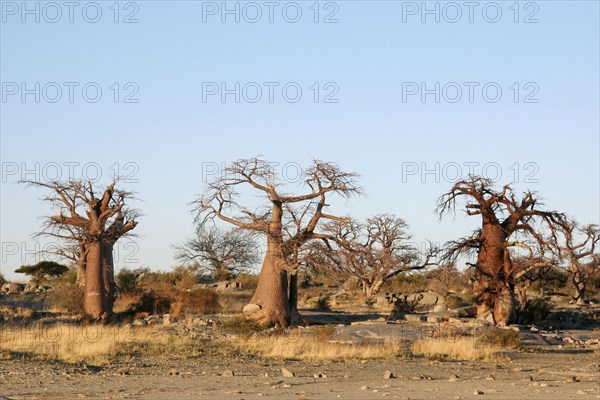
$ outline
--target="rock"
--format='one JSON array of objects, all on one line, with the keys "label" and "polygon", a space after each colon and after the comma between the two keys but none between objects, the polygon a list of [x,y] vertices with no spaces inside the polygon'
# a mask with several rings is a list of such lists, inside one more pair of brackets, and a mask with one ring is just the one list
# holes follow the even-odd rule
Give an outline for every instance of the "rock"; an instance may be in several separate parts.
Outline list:
[{"label": "rock", "polygon": [[231,377],[235,376],[234,372],[231,370],[225,370],[222,374],[221,376],[226,377]]},{"label": "rock", "polygon": [[478,317],[477,319],[481,320],[487,323],[494,324],[494,318],[492,312],[493,311],[488,311]]},{"label": "rock", "polygon": [[394,374],[391,371],[387,370],[384,372],[383,379],[385,379],[386,380],[395,378]]},{"label": "rock", "polygon": [[448,308],[447,307],[445,304],[438,304],[434,306],[433,311],[436,312],[442,312],[447,311]]},{"label": "rock", "polygon": [[405,315],[404,316],[404,320],[414,322],[424,322],[427,320],[427,316],[426,315],[418,314],[407,314]]},{"label": "rock", "polygon": [[533,332],[538,332],[539,330],[537,327],[533,326],[528,329]]},{"label": "rock", "polygon": [[260,305],[252,304],[248,304],[246,305],[245,305],[242,311],[245,315],[249,315],[253,314],[257,312],[261,309],[261,306]]},{"label": "rock", "polygon": [[359,389],[363,391],[371,389],[367,386],[365,385],[364,385]]},{"label": "rock", "polygon": [[165,314],[163,317],[163,326],[169,326],[171,325],[170,314]]},{"label": "rock", "polygon": [[20,293],[25,289],[25,285],[17,283],[11,282],[12,283],[8,283],[8,293],[14,293],[12,294]]},{"label": "rock", "polygon": [[148,324],[144,319],[137,319],[133,321],[133,325],[136,326],[144,326]]},{"label": "rock", "polygon": [[495,378],[492,374],[488,374],[488,377],[487,375],[486,380],[493,380],[491,381],[495,380]]},{"label": "rock", "polygon": [[171,368],[169,375],[176,376],[180,374],[178,370],[174,368]]},{"label": "rock", "polygon": [[459,380],[460,379],[458,375],[454,374],[453,374],[449,376],[449,381],[454,382]]},{"label": "rock", "polygon": [[566,382],[573,383],[579,382],[579,378],[578,380],[577,376],[571,376],[573,377],[569,377],[566,381]]},{"label": "rock", "polygon": [[484,392],[480,390],[477,390],[472,394],[477,395],[483,395],[484,393]]},{"label": "rock", "polygon": [[295,377],[295,374],[287,369],[285,368],[281,368],[281,372],[283,377],[287,378],[291,378]]},{"label": "rock", "polygon": [[412,302],[418,300],[419,305],[426,306],[433,306],[439,303],[440,304],[444,302],[444,297],[439,294],[435,292],[431,291],[422,292],[410,295],[407,298],[407,300]]},{"label": "rock", "polygon": [[327,378],[327,375],[322,373],[315,373],[314,376],[316,378]]}]

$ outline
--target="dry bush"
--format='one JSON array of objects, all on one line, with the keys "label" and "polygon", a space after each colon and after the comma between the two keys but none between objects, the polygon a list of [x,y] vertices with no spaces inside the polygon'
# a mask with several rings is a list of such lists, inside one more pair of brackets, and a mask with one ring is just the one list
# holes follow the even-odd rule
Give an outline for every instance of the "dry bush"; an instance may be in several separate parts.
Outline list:
[{"label": "dry bush", "polygon": [[209,314],[218,312],[222,309],[219,303],[219,295],[214,290],[206,288],[201,288],[191,291],[184,291],[180,292],[176,295],[176,299],[172,304],[170,310],[170,315],[177,316],[188,314]]},{"label": "dry bush", "polygon": [[506,348],[515,347],[521,344],[521,338],[520,333],[516,331],[511,329],[504,329],[493,327],[486,327],[478,338],[478,342],[485,344],[490,345],[497,347]]},{"label": "dry bush", "polygon": [[535,299],[528,299],[523,303],[519,304],[516,310],[517,317],[517,321],[522,324],[540,322],[544,321],[549,314],[552,308],[552,304],[547,300],[543,298],[537,298]]},{"label": "dry bush", "polygon": [[243,316],[239,316],[231,319],[224,322],[221,326],[224,332],[231,334],[246,336],[250,336],[265,329],[265,326],[262,325],[255,320]]},{"label": "dry bush", "polygon": [[128,314],[138,315],[159,314],[165,314],[169,312],[171,308],[172,300],[171,298],[160,294],[154,291],[148,291],[143,293],[142,293],[132,302],[129,305],[125,312]]},{"label": "dry bush", "polygon": [[316,308],[325,311],[330,311],[332,306],[331,303],[331,299],[330,295],[326,295],[319,297],[316,303]]},{"label": "dry bush", "polygon": [[412,346],[412,353],[416,355],[422,355],[431,358],[448,358],[456,360],[475,361],[498,361],[498,349],[488,344],[478,343],[472,338],[464,338],[450,339],[443,338],[441,339],[424,339],[415,341]]},{"label": "dry bush", "polygon": [[3,284],[7,283],[7,281],[2,273],[0,273],[0,286],[5,285]]},{"label": "dry bush", "polygon": [[71,313],[81,313],[83,310],[83,289],[77,284],[68,280],[64,280],[60,281],[53,282],[53,290],[48,292],[46,298],[49,305],[53,310]]}]

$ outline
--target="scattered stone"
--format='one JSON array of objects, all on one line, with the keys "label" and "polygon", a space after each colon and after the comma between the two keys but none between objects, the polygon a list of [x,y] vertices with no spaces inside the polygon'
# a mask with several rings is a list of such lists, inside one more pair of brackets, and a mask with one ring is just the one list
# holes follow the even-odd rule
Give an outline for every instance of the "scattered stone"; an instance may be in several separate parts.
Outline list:
[{"label": "scattered stone", "polygon": [[448,307],[444,304],[438,304],[434,306],[433,311],[436,312],[442,312],[447,311]]},{"label": "scattered stone", "polygon": [[322,373],[314,373],[314,377],[317,378],[327,378],[327,375]]},{"label": "scattered stone", "polygon": [[369,387],[365,385],[363,385],[360,389],[360,390],[365,391],[365,390],[369,390]]},{"label": "scattered stone", "polygon": [[495,378],[492,374],[488,374],[488,377],[487,375],[486,380],[495,380]]},{"label": "scattered stone", "polygon": [[249,315],[253,314],[257,312],[261,309],[261,306],[260,305],[252,304],[248,304],[243,307],[242,311],[245,315]]},{"label": "scattered stone", "polygon": [[226,377],[231,377],[235,376],[234,372],[231,370],[225,370],[222,374],[221,376]]},{"label": "scattered stone", "polygon": [[582,390],[578,390],[577,393],[577,394],[582,395],[588,394],[586,392]]},{"label": "scattered stone", "polygon": [[143,319],[137,319],[133,321],[133,325],[136,326],[143,326],[147,325],[147,321],[146,321]]},{"label": "scattered stone", "polygon": [[576,377],[578,376],[572,376],[570,377],[565,381],[571,383],[575,383],[581,381]]},{"label": "scattered stone", "polygon": [[395,376],[391,371],[387,370],[384,372],[383,379],[385,379],[386,380],[395,378]]},{"label": "scattered stone", "polygon": [[295,377],[295,373],[292,372],[285,368],[281,368],[281,372],[283,377],[287,378],[291,378]]},{"label": "scattered stone", "polygon": [[485,393],[481,390],[475,390],[473,394],[476,395],[482,395]]},{"label": "scattered stone", "polygon": [[459,380],[460,379],[458,375],[454,374],[453,374],[449,376],[449,381],[454,382]]},{"label": "scattered stone", "polygon": [[171,368],[169,375],[171,375],[175,376],[180,374],[178,370],[174,368]]},{"label": "scattered stone", "polygon": [[539,330],[537,327],[533,326],[531,328],[530,326],[530,331],[534,332],[538,332]]}]

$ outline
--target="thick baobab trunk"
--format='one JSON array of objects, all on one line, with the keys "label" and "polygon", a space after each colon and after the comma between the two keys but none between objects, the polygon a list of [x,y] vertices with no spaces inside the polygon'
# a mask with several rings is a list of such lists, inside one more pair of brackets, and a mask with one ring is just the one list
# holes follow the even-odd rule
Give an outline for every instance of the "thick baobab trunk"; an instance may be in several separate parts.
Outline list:
[{"label": "thick baobab trunk", "polygon": [[84,298],[84,312],[92,318],[107,318],[104,282],[104,277],[102,271],[102,244],[98,241],[88,244],[88,249],[86,267]]},{"label": "thick baobab trunk", "polygon": [[288,279],[286,270],[283,268],[285,264],[281,250],[273,239],[269,239],[266,255],[262,265],[256,290],[253,296],[246,307],[244,307],[244,312],[262,323],[271,325],[276,324],[286,327],[289,325],[291,319],[290,306],[290,300],[288,296]]},{"label": "thick baobab trunk", "polygon": [[512,322],[515,318],[516,302],[514,288],[509,279],[512,269],[511,260],[504,246],[506,238],[501,228],[496,226],[484,226],[482,232],[483,244],[479,252],[477,261],[476,282],[474,286],[474,299],[478,316],[491,310],[495,324],[506,325]]},{"label": "thick baobab trunk", "polygon": [[111,314],[116,296],[115,288],[116,286],[114,275],[114,264],[113,251],[114,243],[109,243],[102,244],[102,256],[103,282],[105,294],[105,299],[107,307],[109,314]]}]

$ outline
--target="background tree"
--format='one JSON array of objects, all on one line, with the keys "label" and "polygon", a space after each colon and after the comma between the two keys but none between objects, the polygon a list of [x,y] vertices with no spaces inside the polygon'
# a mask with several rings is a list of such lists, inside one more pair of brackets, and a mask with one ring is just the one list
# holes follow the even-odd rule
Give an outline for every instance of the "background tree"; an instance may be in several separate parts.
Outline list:
[{"label": "background tree", "polygon": [[36,264],[32,265],[24,265],[19,268],[15,270],[15,272],[24,274],[29,275],[34,283],[39,284],[45,279],[51,277],[55,277],[60,276],[67,272],[70,269],[66,266],[52,261],[41,261]]},{"label": "background tree", "polygon": [[360,280],[363,293],[367,299],[378,292],[383,284],[390,279],[404,272],[423,269],[434,264],[431,259],[437,254],[437,250],[430,245],[423,257],[420,256],[420,251],[414,243],[410,243],[411,236],[407,231],[408,226],[404,220],[391,214],[380,214],[367,219],[365,223],[360,223],[356,221],[335,221],[327,225],[326,232],[335,239],[327,239],[311,244],[307,264],[314,268],[331,272],[339,276],[348,277],[355,276]]},{"label": "background tree", "polygon": [[573,299],[577,304],[581,305],[585,304],[586,289],[589,278],[593,275],[597,265],[593,260],[595,254],[596,246],[600,239],[600,233],[597,225],[591,224],[581,227],[575,221],[571,219],[560,225],[559,228],[561,235],[559,246],[561,255],[567,266],[574,288],[574,294]]},{"label": "background tree", "polygon": [[185,264],[198,263],[201,271],[210,274],[215,280],[228,280],[249,269],[259,261],[259,249],[249,232],[238,229],[233,229],[225,231],[214,226],[199,226],[196,232],[196,236],[180,245],[175,247],[176,252],[175,256],[177,260]]},{"label": "background tree", "polygon": [[24,181],[28,186],[39,187],[49,190],[53,193],[43,199],[58,208],[58,214],[49,216],[44,229],[60,238],[69,239],[67,232],[73,233],[77,238],[73,241],[81,246],[82,250],[79,257],[85,254],[85,263],[84,312],[93,318],[101,318],[106,320],[112,312],[112,302],[111,295],[114,291],[114,279],[110,279],[111,272],[106,270],[112,266],[112,245],[121,236],[113,231],[111,227],[116,226],[116,231],[120,234],[124,230],[129,231],[137,225],[136,220],[128,219],[137,215],[129,210],[125,203],[133,195],[129,192],[116,189],[117,180],[106,186],[101,190],[96,189],[91,181],[72,180],[65,182],[50,182]]},{"label": "background tree", "polygon": [[[202,226],[209,220],[219,219],[242,229],[258,233],[266,236],[267,246],[256,291],[243,311],[263,323],[285,326],[299,322],[299,315],[297,309],[297,272],[302,260],[301,254],[304,245],[311,240],[330,237],[317,231],[319,224],[322,220],[343,220],[341,218],[324,212],[327,196],[337,195],[347,198],[362,191],[356,184],[357,174],[341,171],[336,165],[316,160],[303,172],[304,192],[296,195],[286,194],[283,183],[268,162],[255,158],[235,161],[226,168],[221,175],[208,185],[204,194],[196,202],[197,220]],[[239,202],[243,189],[249,189],[260,197],[263,202],[262,207],[252,210]],[[248,204],[250,195],[246,191]]]},{"label": "background tree", "polygon": [[[439,198],[437,211],[441,217],[455,210],[457,200],[461,198],[467,199],[466,210],[467,215],[481,217],[481,227],[470,236],[450,243],[445,257],[455,258],[462,254],[477,253],[477,262],[473,264],[475,281],[474,288],[474,300],[479,315],[492,310],[494,321],[498,324],[507,324],[515,320],[515,283],[526,271],[518,271],[513,265],[509,251],[510,247],[521,246],[531,250],[532,246],[523,242],[523,238],[531,238],[536,245],[540,257],[543,261],[547,252],[552,252],[551,243],[556,240],[556,225],[564,219],[561,213],[539,210],[540,202],[532,192],[526,192],[518,200],[509,185],[505,185],[501,191],[496,191],[491,180],[481,177],[473,176],[455,184],[449,192]],[[527,272],[547,265],[545,261],[540,264],[533,264],[528,267]],[[541,232],[541,224],[550,231],[550,239],[544,237]]]}]

